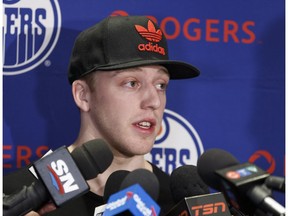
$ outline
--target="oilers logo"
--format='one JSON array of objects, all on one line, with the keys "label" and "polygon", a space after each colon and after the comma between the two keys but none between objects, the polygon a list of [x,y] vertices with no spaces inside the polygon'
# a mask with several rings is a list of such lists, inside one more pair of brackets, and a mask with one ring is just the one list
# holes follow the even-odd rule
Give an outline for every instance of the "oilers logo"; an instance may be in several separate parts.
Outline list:
[{"label": "oilers logo", "polygon": [[198,158],[203,152],[203,148],[201,140],[197,132],[191,124],[184,118],[178,114],[170,110],[166,109],[164,113],[161,129],[157,136],[156,141],[153,148],[149,154],[145,155],[145,158],[162,169],[164,172],[170,173],[176,168],[183,165],[188,164],[196,165]]},{"label": "oilers logo", "polygon": [[15,75],[24,73],[31,70],[43,62],[47,58],[54,48],[58,40],[61,27],[61,15],[59,6],[57,0],[3,0],[4,3],[3,14],[3,75]]}]

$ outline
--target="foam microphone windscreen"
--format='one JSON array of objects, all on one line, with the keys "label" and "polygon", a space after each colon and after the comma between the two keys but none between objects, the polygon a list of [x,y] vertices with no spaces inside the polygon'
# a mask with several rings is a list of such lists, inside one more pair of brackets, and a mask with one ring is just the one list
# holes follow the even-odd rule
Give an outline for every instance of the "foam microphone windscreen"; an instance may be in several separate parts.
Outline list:
[{"label": "foam microphone windscreen", "polygon": [[94,178],[95,178],[95,172],[96,174],[104,172],[111,163],[113,159],[113,155],[111,151],[105,141],[101,139],[95,139],[84,143],[86,144],[80,147],[82,148],[77,148],[72,151],[71,155],[72,157],[75,161],[84,178],[87,180]]},{"label": "foam microphone windscreen", "polygon": [[171,173],[170,180],[170,187],[173,198],[175,203],[177,203],[184,199],[186,197],[194,196],[199,195],[208,194],[210,193],[209,188],[203,181],[200,176],[199,176],[197,171],[197,167],[192,165],[184,165],[177,168]]},{"label": "foam microphone windscreen", "polygon": [[197,169],[200,176],[206,184],[213,188],[217,190],[221,190],[221,181],[220,179],[215,173],[216,170],[225,168],[239,164],[238,160],[231,154],[221,149],[215,149],[217,148],[213,149],[210,149],[205,151],[199,158],[197,164]]},{"label": "foam microphone windscreen", "polygon": [[126,176],[121,184],[121,188],[119,189],[123,189],[126,188],[130,186],[138,183],[145,191],[145,192],[149,194],[150,197],[156,201],[158,200],[159,194],[159,182],[157,178],[154,173],[150,172],[149,170],[143,169],[137,169],[131,172]]},{"label": "foam microphone windscreen", "polygon": [[107,202],[110,196],[115,193],[119,191],[121,187],[122,182],[124,179],[130,172],[126,170],[119,170],[114,172],[113,172],[108,178],[105,185],[103,198],[105,202]]}]

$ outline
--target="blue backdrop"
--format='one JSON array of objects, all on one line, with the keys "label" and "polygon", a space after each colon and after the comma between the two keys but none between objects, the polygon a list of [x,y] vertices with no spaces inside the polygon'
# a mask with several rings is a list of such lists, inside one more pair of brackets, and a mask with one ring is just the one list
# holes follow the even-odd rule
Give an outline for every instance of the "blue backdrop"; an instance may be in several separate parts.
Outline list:
[{"label": "blue backdrop", "polygon": [[[247,1],[237,0],[233,1],[225,0],[183,0],[179,1],[169,0],[92,0],[49,0],[4,0],[3,31],[3,75],[3,170],[5,174],[36,160],[49,148],[55,149],[61,146],[71,144],[77,135],[79,122],[78,111],[72,99],[71,90],[67,80],[67,67],[74,40],[78,33],[109,15],[147,15],[157,21],[168,38],[170,58],[189,62],[201,70],[201,75],[196,79],[171,81],[168,91],[168,101],[161,132],[151,153],[146,157],[167,172],[171,172],[176,167],[186,163],[196,164],[198,156],[206,149],[219,148],[229,151],[241,162],[251,161],[274,175],[285,176],[285,65],[284,61],[285,53],[285,9],[284,0],[259,0]],[[276,193],[277,199],[284,203],[284,195]]]}]

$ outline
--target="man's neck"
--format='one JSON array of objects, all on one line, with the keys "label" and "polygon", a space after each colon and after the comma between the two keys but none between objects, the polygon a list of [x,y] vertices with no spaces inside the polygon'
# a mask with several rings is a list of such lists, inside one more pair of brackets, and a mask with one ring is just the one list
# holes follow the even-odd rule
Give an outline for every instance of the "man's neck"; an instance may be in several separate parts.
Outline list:
[{"label": "man's neck", "polygon": [[112,173],[118,170],[122,170],[133,171],[133,170],[143,168],[141,169],[146,169],[152,172],[153,170],[151,164],[147,162],[144,158],[144,156],[134,156],[133,158],[125,159],[126,160],[114,158],[113,162],[112,163],[106,171],[101,174],[100,174],[95,178],[88,181],[87,181],[90,188],[90,191],[98,195],[102,196],[104,193],[105,185],[107,181],[107,180]]}]

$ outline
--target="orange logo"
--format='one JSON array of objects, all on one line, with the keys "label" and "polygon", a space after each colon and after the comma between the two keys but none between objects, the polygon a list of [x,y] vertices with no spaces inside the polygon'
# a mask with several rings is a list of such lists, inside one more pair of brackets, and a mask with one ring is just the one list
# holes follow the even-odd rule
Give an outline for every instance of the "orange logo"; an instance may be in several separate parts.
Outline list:
[{"label": "orange logo", "polygon": [[273,157],[270,152],[263,150],[259,150],[257,151],[249,158],[249,162],[252,163],[254,163],[257,159],[262,158],[264,158],[267,162],[269,166],[266,171],[271,174],[275,171],[276,167],[276,163],[274,158]]},{"label": "orange logo", "polygon": [[214,203],[202,205],[196,206],[192,206],[191,209],[195,214],[193,215],[197,216],[206,215],[210,215],[225,212],[226,210],[226,204],[223,202],[216,202],[218,203]]},{"label": "orange logo", "polygon": [[144,27],[139,25],[135,25],[136,30],[138,31],[141,36],[145,38],[149,41],[155,42],[159,42],[162,38],[162,33],[161,29],[156,30],[156,29],[152,21],[150,19],[148,22],[148,29],[147,29]]},{"label": "orange logo", "polygon": [[138,33],[144,38],[149,41],[151,41],[147,44],[140,44],[138,45],[138,49],[141,51],[148,51],[155,52],[160,54],[165,55],[165,48],[162,47],[157,44],[155,45],[154,46],[153,42],[160,42],[162,39],[163,34],[161,30],[161,29],[156,30],[155,26],[151,20],[149,20],[148,23],[148,27],[146,28],[140,25],[135,25],[135,27]]},{"label": "orange logo", "polygon": [[230,171],[226,173],[226,176],[231,179],[239,179],[241,177],[240,174],[234,171]]},{"label": "orange logo", "polygon": [[113,12],[112,13],[110,16],[128,16],[129,14],[125,11],[119,10],[117,10]]}]

